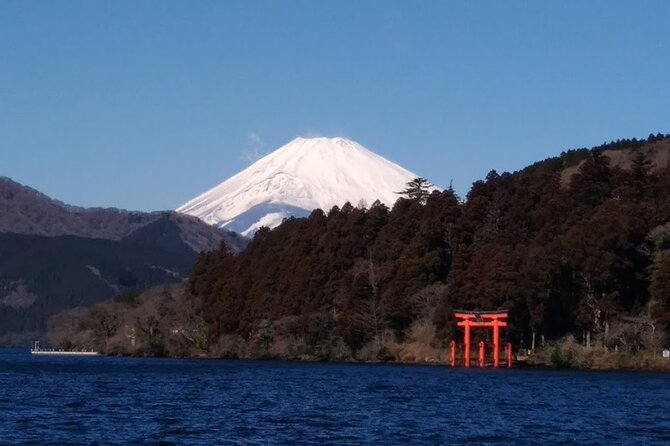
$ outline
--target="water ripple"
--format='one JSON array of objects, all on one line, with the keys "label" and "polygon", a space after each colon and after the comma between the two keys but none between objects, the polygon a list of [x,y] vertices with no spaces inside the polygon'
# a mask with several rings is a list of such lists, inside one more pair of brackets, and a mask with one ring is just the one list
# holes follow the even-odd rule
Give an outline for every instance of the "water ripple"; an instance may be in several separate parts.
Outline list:
[{"label": "water ripple", "polygon": [[316,444],[358,445],[363,444],[481,444],[485,445],[578,444],[625,444],[670,445],[670,376],[661,374],[504,370],[464,370],[435,367],[384,365],[310,364],[275,362],[167,360],[120,358],[33,357],[23,351],[0,349],[0,443],[5,444],[195,445]]}]

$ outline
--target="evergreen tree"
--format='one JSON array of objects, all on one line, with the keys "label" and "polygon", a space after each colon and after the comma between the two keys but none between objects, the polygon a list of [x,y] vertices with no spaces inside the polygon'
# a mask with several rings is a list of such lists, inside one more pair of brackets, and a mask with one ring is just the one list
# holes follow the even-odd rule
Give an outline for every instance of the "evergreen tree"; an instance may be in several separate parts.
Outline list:
[{"label": "evergreen tree", "polygon": [[659,255],[652,268],[652,271],[650,287],[650,292],[653,299],[670,307],[670,253],[665,253]]},{"label": "evergreen tree", "polygon": [[[529,338],[534,331],[555,339],[573,330],[592,330],[653,304],[651,315],[657,322],[670,323],[669,268],[666,258],[647,269],[656,259],[639,251],[651,229],[670,222],[670,170],[664,167],[653,169],[646,156],[625,151],[629,168],[610,168],[608,154],[599,151],[573,151],[574,159],[566,163],[566,157],[543,161],[514,174],[490,172],[485,179],[474,183],[465,201],[460,201],[452,189],[429,192],[431,186],[425,178],[409,180],[392,210],[377,201],[367,209],[346,203],[327,212],[314,211],[309,218],[289,220],[275,230],[260,230],[244,252],[234,255],[222,251],[201,255],[190,280],[190,292],[199,298],[212,343],[223,333],[247,337],[259,331],[260,321],[269,321],[281,328],[282,335],[317,343],[331,336],[341,339],[354,355],[371,339],[369,326],[379,342],[380,326],[403,340],[417,319],[432,313],[436,341],[449,341],[454,335],[452,308],[510,309],[513,321],[508,332],[513,342]],[[415,295],[428,287],[443,287],[438,299],[431,301],[432,311],[417,311]],[[570,182],[565,169],[582,163]],[[374,279],[370,279],[370,262],[374,262]],[[324,321],[318,332],[313,321]]]},{"label": "evergreen tree", "polygon": [[430,189],[434,186],[428,180],[422,177],[418,177],[413,179],[406,183],[406,188],[403,190],[395,193],[402,195],[411,200],[415,200],[421,203],[421,204],[425,204],[427,199],[430,194]]},{"label": "evergreen tree", "polygon": [[609,159],[604,155],[602,151],[593,151],[580,168],[579,172],[572,180],[570,187],[573,197],[581,204],[590,207],[597,206],[610,196],[612,189],[612,173],[609,166]]}]

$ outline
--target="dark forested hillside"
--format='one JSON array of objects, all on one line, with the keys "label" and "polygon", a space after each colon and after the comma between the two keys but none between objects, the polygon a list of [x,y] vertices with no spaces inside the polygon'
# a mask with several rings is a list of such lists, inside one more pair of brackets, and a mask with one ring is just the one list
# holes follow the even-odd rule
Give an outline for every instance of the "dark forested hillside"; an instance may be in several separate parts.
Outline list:
[{"label": "dark forested hillside", "polygon": [[115,209],[85,209],[68,206],[7,178],[0,178],[0,344],[26,344],[30,339],[44,330],[49,316],[58,311],[80,305],[88,305],[107,299],[120,292],[131,290],[140,291],[150,286],[171,282],[181,282],[189,275],[197,252],[218,247],[223,242],[236,252],[246,243],[240,236],[210,226],[196,218],[171,212],[128,212]]},{"label": "dark forested hillside", "polygon": [[412,360],[441,356],[445,344],[457,336],[452,309],[510,309],[507,339],[518,345],[528,345],[533,332],[552,340],[568,334],[588,333],[612,348],[631,351],[645,347],[644,340],[659,338],[670,322],[670,201],[669,136],[653,135],[646,141],[628,140],[607,144],[595,149],[570,151],[512,174],[491,172],[483,180],[475,182],[464,200],[450,190],[432,192],[427,198],[411,193],[397,201],[391,210],[377,202],[365,210],[348,204],[325,211],[314,210],[308,218],[288,220],[274,230],[261,229],[243,253],[235,254],[224,248],[199,255],[185,293],[206,328],[208,345],[199,347],[214,355],[343,358],[347,357]]},{"label": "dark forested hillside", "polygon": [[[316,341],[328,337],[341,337],[353,351],[368,342],[375,332],[388,329],[401,339],[414,321],[429,315],[437,328],[436,340],[449,340],[454,334],[452,308],[511,309],[511,338],[518,342],[535,332],[551,337],[586,330],[596,332],[624,316],[642,316],[667,324],[670,306],[666,269],[670,260],[670,174],[667,163],[670,140],[660,135],[643,142],[616,142],[596,149],[568,152],[513,174],[490,172],[486,178],[475,183],[464,201],[451,191],[433,192],[423,205],[418,199],[399,199],[392,209],[376,204],[365,210],[347,205],[324,212],[316,210],[307,218],[288,221],[274,230],[260,230],[245,252],[237,255],[222,250],[199,255],[188,290],[200,299],[214,338],[233,332],[249,338],[270,322],[279,322],[289,333]],[[564,170],[577,166],[576,172],[565,183]]]},{"label": "dark forested hillside", "polygon": [[189,274],[196,253],[185,245],[181,252],[154,246],[136,245],[129,241],[122,242],[69,236],[53,237],[13,234],[0,234],[0,317],[0,336],[12,333],[18,340],[23,333],[32,336],[44,330],[47,320],[52,314],[67,308],[90,305],[129,290],[142,290],[156,284],[178,282]]}]

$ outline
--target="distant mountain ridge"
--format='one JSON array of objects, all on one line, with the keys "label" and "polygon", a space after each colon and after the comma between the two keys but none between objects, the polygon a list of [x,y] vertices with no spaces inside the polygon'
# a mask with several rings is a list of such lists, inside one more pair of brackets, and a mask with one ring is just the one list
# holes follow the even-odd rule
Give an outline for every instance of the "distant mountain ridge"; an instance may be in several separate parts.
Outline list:
[{"label": "distant mountain ridge", "polygon": [[129,211],[112,208],[85,208],[67,205],[51,198],[34,189],[16,182],[6,177],[0,177],[0,233],[8,233],[53,236],[69,235],[87,238],[98,238],[112,240],[120,240],[140,228],[163,218],[170,218],[179,226],[184,240],[195,252],[214,249],[223,241],[235,252],[244,246],[244,240],[229,231],[222,231],[204,224],[195,218],[171,211],[145,212]]},{"label": "distant mountain ridge", "polygon": [[147,244],[138,244],[131,240],[116,241],[68,236],[49,237],[30,235],[0,233],[0,339],[8,334],[39,333],[43,331],[50,316],[63,309],[92,304],[126,291],[142,290],[158,284],[180,282],[190,273],[196,253],[184,244],[169,250]]},{"label": "distant mountain ridge", "polygon": [[397,191],[404,189],[406,183],[417,176],[413,173],[369,150],[354,141],[339,137],[323,138],[297,138],[256,162],[249,167],[179,207],[178,212],[195,216],[212,225],[233,230],[244,235],[251,235],[262,226],[275,227],[288,217],[304,217],[317,208],[328,211],[334,206],[341,206],[348,202],[354,205],[371,206],[376,200],[391,207],[398,197]]},{"label": "distant mountain ridge", "polygon": [[94,303],[127,291],[140,291],[152,286],[183,281],[190,273],[197,253],[218,248],[223,242],[232,253],[244,248],[246,240],[236,234],[208,225],[194,217],[170,211],[149,213],[97,208],[89,209],[66,205],[30,188],[3,176],[0,180],[0,344],[21,344],[44,331],[48,318],[53,314],[67,308]]}]

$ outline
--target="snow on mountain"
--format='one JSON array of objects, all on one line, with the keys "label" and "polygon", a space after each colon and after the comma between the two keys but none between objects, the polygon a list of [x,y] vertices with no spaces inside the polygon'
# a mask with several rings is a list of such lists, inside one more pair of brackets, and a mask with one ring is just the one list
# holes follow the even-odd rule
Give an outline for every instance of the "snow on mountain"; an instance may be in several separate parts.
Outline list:
[{"label": "snow on mountain", "polygon": [[406,182],[418,176],[376,154],[354,141],[339,137],[338,138],[297,138],[215,187],[182,205],[176,211],[196,216],[208,223],[250,236],[262,226],[275,227],[285,218],[291,216],[301,217],[309,214],[313,209],[320,208],[327,211],[335,205],[341,206],[347,201],[355,206],[362,202],[370,206],[376,199],[390,207],[399,198],[396,192],[405,188]]}]

